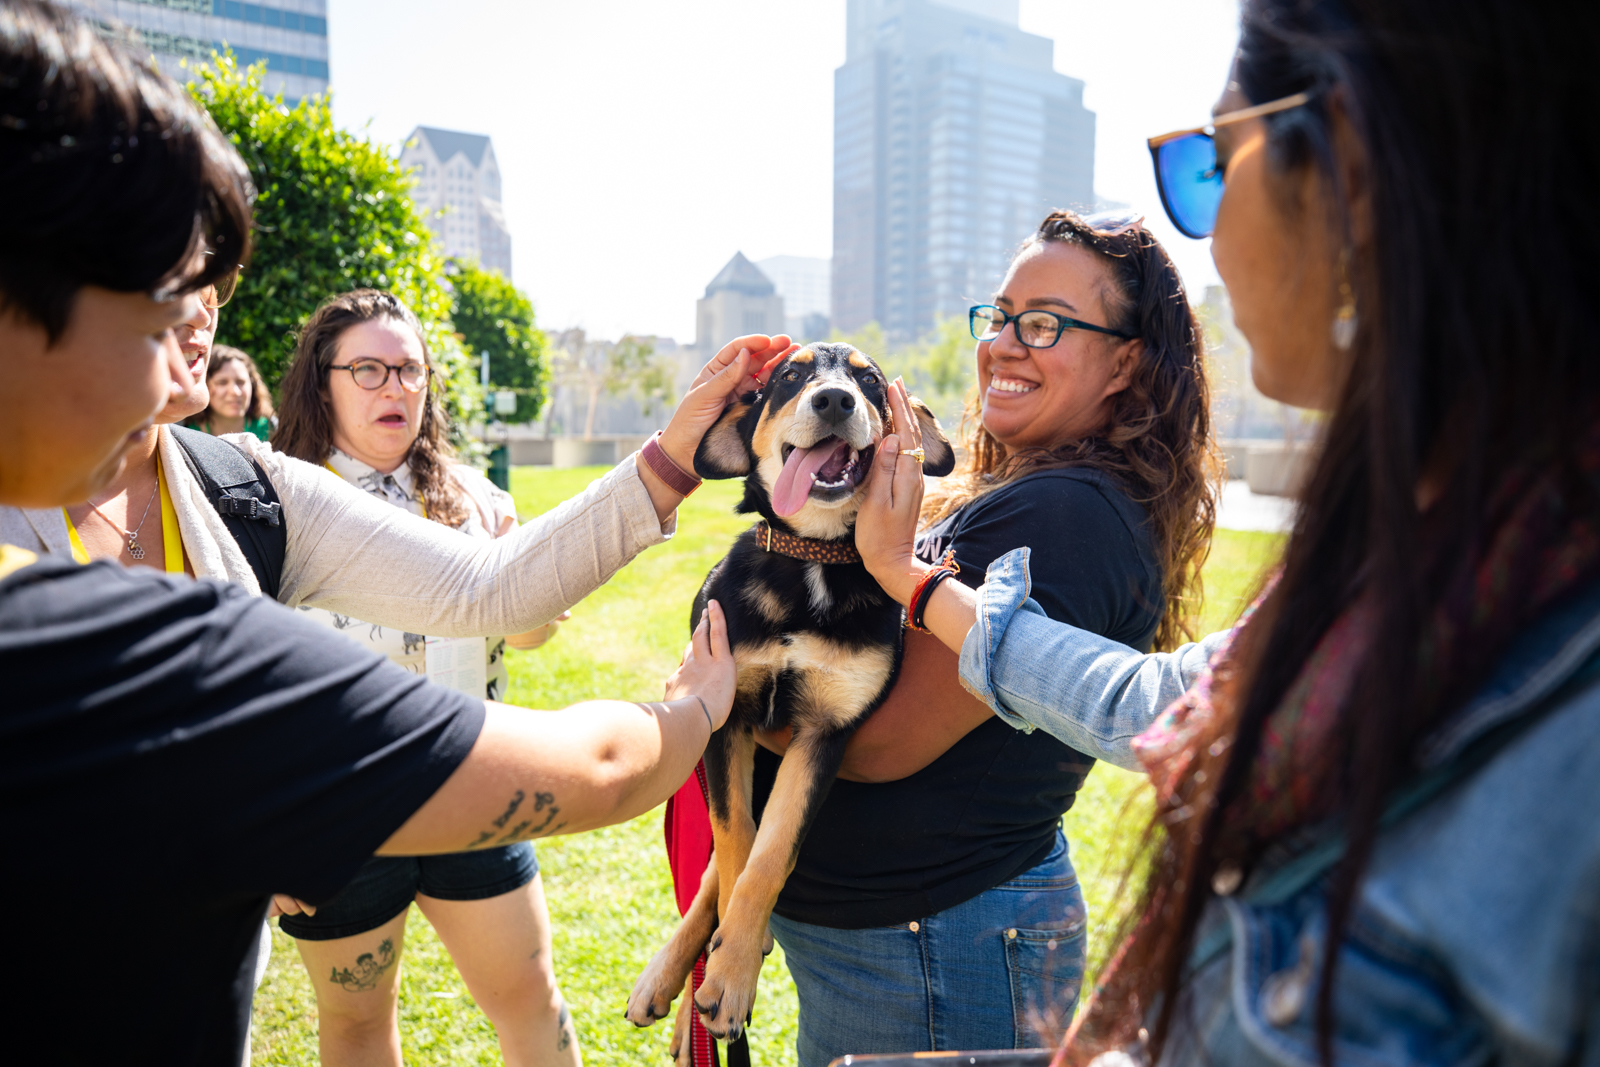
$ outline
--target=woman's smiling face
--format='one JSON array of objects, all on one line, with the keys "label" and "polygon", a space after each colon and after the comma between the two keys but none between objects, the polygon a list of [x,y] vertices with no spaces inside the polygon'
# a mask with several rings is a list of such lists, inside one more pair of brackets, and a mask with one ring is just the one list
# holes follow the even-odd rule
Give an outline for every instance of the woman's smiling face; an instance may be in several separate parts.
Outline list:
[{"label": "woman's smiling face", "polygon": [[[1064,328],[1054,346],[1044,349],[1027,348],[1018,341],[1014,324],[1009,323],[996,339],[978,342],[976,357],[984,428],[1012,452],[1028,448],[1048,448],[1091,435],[1105,425],[1111,413],[1111,397],[1126,388],[1143,344],[1089,331]],[[1050,311],[1096,325],[1111,326],[1104,298],[1113,283],[1109,270],[1096,254],[1063,241],[1045,241],[1028,246],[1014,261],[994,303],[1010,315],[1036,309]]]}]

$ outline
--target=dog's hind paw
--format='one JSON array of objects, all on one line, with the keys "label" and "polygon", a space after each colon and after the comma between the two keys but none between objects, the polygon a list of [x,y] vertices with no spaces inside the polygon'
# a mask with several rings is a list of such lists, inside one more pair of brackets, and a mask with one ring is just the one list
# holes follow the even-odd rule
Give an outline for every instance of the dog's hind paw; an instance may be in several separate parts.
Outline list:
[{"label": "dog's hind paw", "polygon": [[689,995],[685,995],[675,1015],[673,1031],[670,1048],[670,1054],[675,1067],[693,1067],[691,1050],[692,1042],[691,1036],[693,1015],[692,1010],[693,998]]}]

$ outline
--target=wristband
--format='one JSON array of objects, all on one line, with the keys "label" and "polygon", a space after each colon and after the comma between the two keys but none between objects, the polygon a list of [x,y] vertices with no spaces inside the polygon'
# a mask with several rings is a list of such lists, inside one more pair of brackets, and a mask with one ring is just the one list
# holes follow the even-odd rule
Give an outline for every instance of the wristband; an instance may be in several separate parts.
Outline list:
[{"label": "wristband", "polygon": [[683,470],[665,452],[658,442],[663,431],[657,431],[643,446],[640,453],[642,459],[657,477],[671,489],[684,497],[688,497],[700,487],[702,480],[694,475]]},{"label": "wristband", "polygon": [[959,573],[960,568],[954,557],[954,550],[950,548],[936,566],[922,576],[907,603],[906,626],[924,633],[932,634],[922,624],[926,606],[926,602],[934,587],[946,578]]},{"label": "wristband", "polygon": [[926,628],[924,620],[928,604],[937,586],[944,580],[955,576],[956,571],[946,570],[938,570],[932,573],[924,588],[922,595],[916,606],[916,610],[911,622],[912,628],[924,633],[931,634],[931,630]]}]

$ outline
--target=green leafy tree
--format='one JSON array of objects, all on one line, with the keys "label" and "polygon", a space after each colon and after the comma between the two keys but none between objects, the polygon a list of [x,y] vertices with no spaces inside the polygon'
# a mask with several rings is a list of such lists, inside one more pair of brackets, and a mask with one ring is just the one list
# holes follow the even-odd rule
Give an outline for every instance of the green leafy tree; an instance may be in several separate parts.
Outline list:
[{"label": "green leafy tree", "polygon": [[410,197],[412,179],[389,147],[335,128],[328,95],[307,97],[292,109],[263,89],[264,63],[241,68],[229,52],[198,68],[189,89],[244,158],[258,192],[255,208],[255,250],[234,297],[222,313],[218,340],[251,352],[270,385],[276,385],[291,356],[296,332],[323,299],[354,288],[369,287],[391,290],[414,310],[424,325],[430,349],[443,370],[446,405],[457,428],[481,412],[482,399],[474,364],[455,337],[450,321],[451,297],[423,217]]},{"label": "green leafy tree", "polygon": [[529,298],[498,271],[489,271],[472,264],[451,264],[448,270],[454,293],[452,319],[456,330],[468,352],[479,359],[488,355],[491,387],[516,393],[517,411],[505,421],[523,423],[535,421],[546,402],[549,372],[546,355],[546,336],[536,327],[534,308]]}]

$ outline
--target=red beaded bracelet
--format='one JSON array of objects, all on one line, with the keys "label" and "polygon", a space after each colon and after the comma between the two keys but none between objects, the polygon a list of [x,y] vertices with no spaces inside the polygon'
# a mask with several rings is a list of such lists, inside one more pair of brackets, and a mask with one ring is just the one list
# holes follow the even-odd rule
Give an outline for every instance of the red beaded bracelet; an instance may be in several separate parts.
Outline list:
[{"label": "red beaded bracelet", "polygon": [[960,568],[954,557],[954,550],[950,548],[936,566],[922,576],[908,601],[906,615],[906,627],[931,635],[932,631],[924,627],[923,622],[928,599],[938,584],[946,578],[959,574]]},{"label": "red beaded bracelet", "polygon": [[662,432],[658,432],[648,439],[641,450],[641,457],[647,466],[670,488],[682,496],[687,497],[697,490],[702,483],[701,479],[683,470],[665,452],[658,442]]}]

